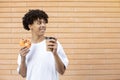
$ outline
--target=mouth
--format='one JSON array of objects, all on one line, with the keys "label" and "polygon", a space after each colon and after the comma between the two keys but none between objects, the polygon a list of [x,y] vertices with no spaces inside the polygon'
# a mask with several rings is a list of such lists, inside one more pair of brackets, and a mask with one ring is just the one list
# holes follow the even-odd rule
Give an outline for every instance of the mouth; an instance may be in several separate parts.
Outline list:
[{"label": "mouth", "polygon": [[41,29],[40,32],[45,32],[45,29]]},{"label": "mouth", "polygon": [[46,31],[46,28],[44,27],[41,28],[40,26],[39,30],[42,34],[43,33]]}]

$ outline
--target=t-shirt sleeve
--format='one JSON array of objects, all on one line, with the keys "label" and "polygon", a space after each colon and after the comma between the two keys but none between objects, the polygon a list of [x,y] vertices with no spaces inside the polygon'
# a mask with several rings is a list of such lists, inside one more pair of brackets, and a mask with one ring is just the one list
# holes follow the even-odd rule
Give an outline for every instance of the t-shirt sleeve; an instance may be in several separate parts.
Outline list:
[{"label": "t-shirt sleeve", "polygon": [[67,57],[62,46],[59,42],[60,41],[57,41],[58,45],[57,51],[58,55],[65,66],[67,68],[69,62]]},{"label": "t-shirt sleeve", "polygon": [[17,70],[18,74],[19,72],[21,61],[21,57],[19,53],[17,63],[18,65]]}]

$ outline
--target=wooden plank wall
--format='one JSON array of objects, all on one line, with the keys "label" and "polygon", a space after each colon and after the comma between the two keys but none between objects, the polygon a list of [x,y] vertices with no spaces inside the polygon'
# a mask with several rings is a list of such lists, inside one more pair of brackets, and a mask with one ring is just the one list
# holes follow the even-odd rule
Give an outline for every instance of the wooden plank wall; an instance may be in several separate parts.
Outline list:
[{"label": "wooden plank wall", "polygon": [[50,36],[53,35],[59,39],[59,40],[62,44],[66,52],[70,62],[66,72],[64,76],[60,76],[60,80],[120,80],[120,0],[0,0],[0,80],[26,80],[24,79],[23,79],[18,75],[16,71],[17,65],[17,57],[19,49],[20,48],[18,44],[20,39],[23,38],[30,38],[30,33],[24,30],[22,27],[21,19],[24,14],[25,13],[30,9],[41,9],[45,10],[48,14],[50,18],[49,19],[49,23],[47,27],[46,35]]}]

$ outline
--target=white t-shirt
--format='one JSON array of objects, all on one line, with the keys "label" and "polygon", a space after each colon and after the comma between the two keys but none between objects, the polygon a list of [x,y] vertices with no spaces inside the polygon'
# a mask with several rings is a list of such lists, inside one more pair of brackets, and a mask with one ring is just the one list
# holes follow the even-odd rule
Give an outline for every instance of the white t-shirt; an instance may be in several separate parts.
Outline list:
[{"label": "white t-shirt", "polygon": [[[55,60],[52,52],[46,50],[46,40],[43,40],[42,42],[34,44],[34,43],[31,45],[29,53],[26,55],[26,61],[27,71],[27,75],[26,79],[29,80],[59,80],[58,73],[55,67]],[[65,66],[66,68],[68,64],[68,60],[67,56],[66,56],[62,46],[61,45],[57,40],[58,46],[58,47],[57,51],[58,55],[62,61]],[[21,62],[21,57],[19,54],[18,59],[18,66],[17,70],[19,73],[19,70]]]}]

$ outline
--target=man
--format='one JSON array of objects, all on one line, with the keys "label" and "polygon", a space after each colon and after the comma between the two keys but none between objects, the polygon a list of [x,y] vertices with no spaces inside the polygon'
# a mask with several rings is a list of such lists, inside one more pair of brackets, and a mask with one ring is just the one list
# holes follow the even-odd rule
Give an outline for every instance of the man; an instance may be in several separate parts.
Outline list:
[{"label": "man", "polygon": [[[63,49],[63,48],[57,39],[55,38],[50,39],[48,43],[47,42],[46,44],[47,40],[46,38],[50,38],[44,36],[46,29],[46,25],[48,22],[48,16],[44,11],[36,9],[37,10],[31,10],[24,15],[23,20],[23,25],[25,30],[31,31],[31,46],[30,48],[26,47],[22,47],[19,52],[18,59],[18,66],[17,70],[22,77],[26,77],[27,80],[59,80],[58,73],[63,74],[65,71],[68,64],[68,59]],[[52,50],[50,51],[48,51],[47,48],[50,49]]]}]

